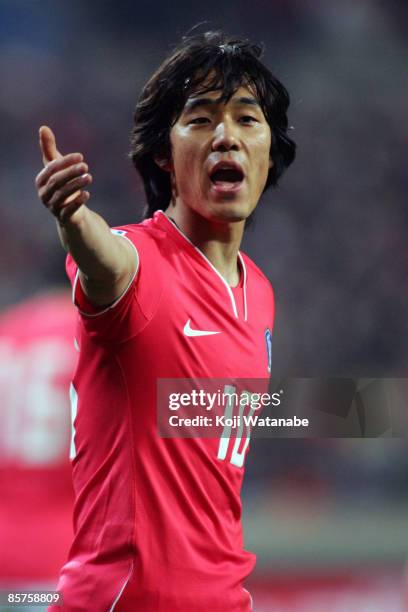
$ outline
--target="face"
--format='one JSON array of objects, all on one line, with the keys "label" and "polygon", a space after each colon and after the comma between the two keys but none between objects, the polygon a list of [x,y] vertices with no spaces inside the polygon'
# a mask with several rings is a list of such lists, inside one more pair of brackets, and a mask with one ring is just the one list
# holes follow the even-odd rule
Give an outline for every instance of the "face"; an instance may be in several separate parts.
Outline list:
[{"label": "face", "polygon": [[269,170],[272,165],[270,157],[271,131],[261,108],[254,94],[249,88],[242,86],[233,95],[227,103],[219,102],[220,91],[211,91],[204,94],[193,94],[189,97],[181,114],[170,133],[172,157],[167,169],[172,173],[172,182],[177,206],[187,206],[209,220],[218,221],[241,221],[247,218],[256,206],[265,186]]}]

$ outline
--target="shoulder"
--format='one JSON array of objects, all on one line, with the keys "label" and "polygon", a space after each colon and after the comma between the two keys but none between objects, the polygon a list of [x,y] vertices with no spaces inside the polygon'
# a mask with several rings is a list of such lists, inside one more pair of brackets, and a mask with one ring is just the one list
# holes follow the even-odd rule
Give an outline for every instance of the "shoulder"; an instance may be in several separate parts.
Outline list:
[{"label": "shoulder", "polygon": [[273,288],[270,281],[258,266],[244,253],[240,251],[240,254],[245,265],[249,284],[255,286],[258,290],[263,291],[270,296],[273,301],[274,295]]},{"label": "shoulder", "polygon": [[250,312],[253,312],[258,323],[264,322],[264,328],[269,329],[269,332],[273,331],[275,318],[275,301],[274,292],[270,281],[257,265],[246,255],[241,252],[241,256],[246,268],[247,282],[246,282],[249,307]]},{"label": "shoulder", "polygon": [[143,240],[144,238],[149,239],[153,239],[157,237],[153,226],[147,222],[150,220],[135,224],[129,224],[111,227],[111,232],[116,235],[127,237],[128,239],[132,239],[137,238]]},{"label": "shoulder", "polygon": [[112,227],[111,230],[115,233],[122,235],[130,235],[145,236],[149,237],[153,239],[160,239],[165,233],[162,228],[158,222],[158,217],[156,214],[155,216],[143,220],[138,223],[134,223]]},{"label": "shoulder", "polygon": [[130,224],[112,227],[111,232],[127,239],[135,246],[139,254],[142,255],[147,251],[160,255],[164,250],[166,242],[165,238],[166,236],[164,231],[160,228],[157,225],[152,218],[150,218],[136,224]]}]

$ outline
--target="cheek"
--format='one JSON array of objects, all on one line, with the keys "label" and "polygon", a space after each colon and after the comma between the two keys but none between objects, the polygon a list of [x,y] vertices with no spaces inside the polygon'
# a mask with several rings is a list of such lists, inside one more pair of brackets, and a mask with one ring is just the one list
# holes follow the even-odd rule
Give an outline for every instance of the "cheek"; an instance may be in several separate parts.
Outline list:
[{"label": "cheek", "polygon": [[252,146],[259,156],[265,157],[265,155],[269,158],[269,153],[271,146],[271,136],[270,131],[262,130],[255,135],[254,133],[254,138],[252,142]]},{"label": "cheek", "polygon": [[272,166],[271,151],[272,142],[270,132],[267,137],[264,139],[262,156],[264,160],[264,164],[265,182],[266,180],[269,172]]},{"label": "cheek", "polygon": [[256,162],[256,166],[255,171],[258,178],[258,183],[263,183],[262,188],[267,179],[268,174],[270,169],[270,155],[271,141],[270,137],[264,136],[258,139],[254,144],[253,155]]},{"label": "cheek", "polygon": [[181,138],[177,140],[176,148],[173,148],[173,169],[177,186],[178,193],[184,198],[189,199],[196,196],[202,189],[203,173],[202,175],[203,163],[202,156],[200,152],[200,148],[193,142],[191,138]]},{"label": "cheek", "polygon": [[183,200],[188,201],[196,199],[197,195],[201,190],[201,169],[202,165],[198,148],[191,138],[184,137],[179,133],[171,137],[172,153],[172,162],[176,191]]},{"label": "cheek", "polygon": [[186,139],[179,139],[176,147],[173,147],[173,167],[178,183],[191,183],[191,179],[199,174],[199,170],[201,166],[199,163],[199,156],[196,148],[193,146],[191,142]]}]

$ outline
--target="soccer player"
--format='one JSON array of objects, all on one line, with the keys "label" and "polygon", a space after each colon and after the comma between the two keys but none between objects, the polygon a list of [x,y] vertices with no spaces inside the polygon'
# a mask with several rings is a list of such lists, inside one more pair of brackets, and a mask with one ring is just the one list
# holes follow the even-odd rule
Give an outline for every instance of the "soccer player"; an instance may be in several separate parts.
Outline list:
[{"label": "soccer player", "polygon": [[74,422],[72,457],[75,494],[74,540],[58,586],[64,597],[64,610],[86,611],[201,612],[249,611],[252,607],[250,594],[241,585],[254,566],[255,556],[243,549],[240,494],[245,460],[234,444],[211,438],[159,438],[156,426],[156,385],[159,378],[268,378],[271,365],[270,341],[274,315],[273,293],[269,282],[249,258],[239,251],[245,225],[265,188],[274,184],[295,156],[295,144],[287,137],[289,96],[283,86],[260,61],[261,47],[212,32],[184,39],[145,85],[135,111],[131,156],[146,188],[147,208],[145,221],[110,230],[105,221],[87,206],[92,178],[81,153],[59,154],[53,133],[45,126],[40,129],[40,141],[45,167],[35,179],[40,199],[56,218],[59,237],[68,254],[67,269],[79,313],[77,338],[80,354],[71,389]]},{"label": "soccer player", "polygon": [[42,588],[54,582],[67,553],[72,536],[71,518],[73,498],[69,459],[68,460],[70,428],[68,391],[76,356],[73,340],[76,322],[68,290],[52,289],[29,298],[9,308],[0,314],[0,394],[1,400],[0,423],[0,582],[2,589],[30,584]]}]

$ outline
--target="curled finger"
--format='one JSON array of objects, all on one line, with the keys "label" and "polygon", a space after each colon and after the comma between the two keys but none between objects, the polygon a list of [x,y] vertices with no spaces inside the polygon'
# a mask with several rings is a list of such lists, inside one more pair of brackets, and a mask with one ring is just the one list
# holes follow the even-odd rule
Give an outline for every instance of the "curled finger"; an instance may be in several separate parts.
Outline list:
[{"label": "curled finger", "polygon": [[62,207],[59,211],[58,219],[61,225],[62,225],[83,205],[88,201],[90,197],[90,193],[87,191],[81,191],[74,201],[71,202]]},{"label": "curled finger", "polygon": [[79,153],[73,153],[54,160],[48,163],[38,174],[35,179],[35,183],[38,189],[44,186],[48,181],[53,174],[71,166],[75,164],[81,163],[83,160],[83,155]]},{"label": "curled finger", "polygon": [[90,174],[86,173],[66,183],[54,192],[50,200],[46,204],[54,214],[60,207],[70,203],[75,198],[76,192],[80,192],[81,190],[92,182],[92,177]]}]

